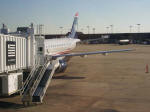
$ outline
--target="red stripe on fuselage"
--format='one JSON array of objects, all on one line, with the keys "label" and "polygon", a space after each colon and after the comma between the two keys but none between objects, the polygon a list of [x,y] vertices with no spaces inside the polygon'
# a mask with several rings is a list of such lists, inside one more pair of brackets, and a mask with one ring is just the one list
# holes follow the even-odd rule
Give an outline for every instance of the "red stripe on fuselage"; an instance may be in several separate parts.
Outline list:
[{"label": "red stripe on fuselage", "polygon": [[67,54],[72,50],[69,49],[61,52],[59,52],[53,55],[58,55]]}]

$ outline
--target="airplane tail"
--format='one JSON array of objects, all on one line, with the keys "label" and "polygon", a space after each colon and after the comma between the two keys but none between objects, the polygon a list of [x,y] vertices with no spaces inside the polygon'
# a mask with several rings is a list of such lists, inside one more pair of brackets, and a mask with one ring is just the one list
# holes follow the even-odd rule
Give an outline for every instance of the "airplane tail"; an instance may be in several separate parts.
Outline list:
[{"label": "airplane tail", "polygon": [[75,38],[77,26],[78,18],[78,13],[76,13],[74,19],[72,27],[71,32],[68,37],[71,38]]}]

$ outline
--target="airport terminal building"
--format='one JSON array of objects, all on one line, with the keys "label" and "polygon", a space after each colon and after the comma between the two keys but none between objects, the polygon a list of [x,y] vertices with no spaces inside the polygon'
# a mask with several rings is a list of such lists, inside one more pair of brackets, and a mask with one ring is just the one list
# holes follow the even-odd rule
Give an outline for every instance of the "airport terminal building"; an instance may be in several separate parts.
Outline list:
[{"label": "airport terminal building", "polygon": [[[150,33],[112,33],[96,34],[83,34],[82,32],[78,32],[77,35],[77,37],[83,41],[85,40],[94,39],[99,39],[99,41],[95,41],[92,43],[117,43],[119,39],[120,40],[124,39],[128,39],[132,42],[131,43],[137,44],[141,44],[145,43],[146,44],[150,44]],[[45,35],[45,38],[48,39],[55,38],[59,38],[64,37],[64,36],[68,35],[68,32],[66,35],[64,34],[65,35],[53,34]]]}]

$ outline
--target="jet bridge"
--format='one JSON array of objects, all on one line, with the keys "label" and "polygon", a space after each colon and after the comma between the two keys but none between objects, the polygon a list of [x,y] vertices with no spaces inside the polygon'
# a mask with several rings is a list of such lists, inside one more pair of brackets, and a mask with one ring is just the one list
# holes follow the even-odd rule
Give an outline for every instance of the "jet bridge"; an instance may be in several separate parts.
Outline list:
[{"label": "jet bridge", "polygon": [[[30,27],[22,27],[18,28],[17,32],[13,32],[8,35],[6,35],[0,34],[0,84],[1,82],[0,89],[0,96],[8,95],[8,96],[17,92],[20,92],[22,96],[22,101],[25,105],[25,103],[34,102],[39,102],[41,103],[44,97],[46,91],[54,73],[56,68],[58,67],[57,63],[59,62],[56,60],[52,60],[52,57],[45,53],[46,50],[45,45],[45,40],[44,36],[38,35],[34,35],[34,28],[32,23]],[[26,78],[25,82],[22,80]]]}]

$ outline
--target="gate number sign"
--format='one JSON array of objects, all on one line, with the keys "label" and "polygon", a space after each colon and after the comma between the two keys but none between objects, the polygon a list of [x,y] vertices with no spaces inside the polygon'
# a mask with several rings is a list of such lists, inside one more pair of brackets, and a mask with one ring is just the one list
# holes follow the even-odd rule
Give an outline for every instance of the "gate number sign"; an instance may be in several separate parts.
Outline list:
[{"label": "gate number sign", "polygon": [[6,41],[6,65],[9,66],[7,65],[12,65],[16,64],[16,42],[14,41]]}]

